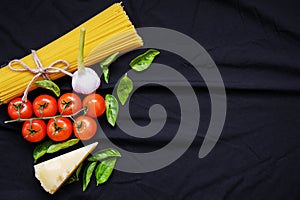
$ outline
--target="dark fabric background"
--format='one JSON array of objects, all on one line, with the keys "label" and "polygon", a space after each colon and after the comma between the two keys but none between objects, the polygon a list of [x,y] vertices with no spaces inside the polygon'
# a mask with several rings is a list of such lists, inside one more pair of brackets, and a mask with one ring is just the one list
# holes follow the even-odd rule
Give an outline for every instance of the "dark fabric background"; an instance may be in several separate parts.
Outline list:
[{"label": "dark fabric background", "polygon": [[[211,153],[201,160],[197,156],[210,118],[209,97],[205,85],[195,73],[189,73],[189,68],[184,60],[164,52],[157,58],[157,62],[166,64],[182,71],[189,80],[200,80],[192,83],[199,99],[201,111],[201,121],[198,135],[189,149],[181,158],[167,167],[157,171],[143,174],[133,174],[115,171],[107,183],[97,188],[93,180],[87,191],[82,193],[80,182],[62,188],[52,196],[45,192],[34,177],[32,151],[35,145],[28,143],[21,137],[19,125],[3,125],[3,120],[7,119],[6,106],[1,106],[0,149],[0,198],[5,200],[30,199],[81,199],[103,199],[107,200],[128,199],[146,200],[151,199],[178,200],[189,199],[196,200],[245,199],[250,200],[273,199],[300,200],[300,132],[300,55],[300,3],[295,0],[282,1],[240,0],[190,0],[186,1],[164,0],[124,0],[123,5],[132,22],[137,27],[153,26],[174,29],[191,37],[203,46],[211,56],[219,68],[226,87],[228,106],[225,126],[219,141]],[[30,53],[30,49],[38,49],[52,41],[103,10],[116,1],[100,0],[2,0],[0,7],[0,64],[5,65],[14,58],[20,58]],[[151,86],[137,91],[131,102],[132,119],[138,118],[137,124],[144,125],[149,122],[148,107],[156,102],[166,106],[167,111],[178,110],[178,105],[172,94],[162,87]],[[132,151],[141,152],[154,150],[162,147],[170,140],[180,118],[180,114],[172,116],[160,134],[148,139],[135,139],[110,128],[103,122],[107,135],[117,144]],[[111,84],[100,89],[100,93],[110,93],[114,84],[129,67],[117,67],[112,70]],[[128,66],[128,62],[139,53],[134,50],[117,61],[116,66]],[[70,90],[70,79],[64,78],[57,81],[63,92]],[[31,99],[44,90],[36,90],[29,95]],[[139,102],[139,106],[135,106],[135,102]]]}]

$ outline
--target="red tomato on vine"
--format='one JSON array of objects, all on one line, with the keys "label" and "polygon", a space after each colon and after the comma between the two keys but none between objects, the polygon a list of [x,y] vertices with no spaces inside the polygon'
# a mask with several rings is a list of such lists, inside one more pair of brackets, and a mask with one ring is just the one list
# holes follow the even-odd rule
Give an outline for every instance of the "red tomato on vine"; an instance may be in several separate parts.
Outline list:
[{"label": "red tomato on vine", "polygon": [[28,100],[25,102],[22,101],[22,98],[16,98],[12,100],[11,100],[8,105],[8,114],[11,119],[17,119],[22,118],[24,119],[32,117],[33,111],[32,103]]},{"label": "red tomato on vine", "polygon": [[77,138],[81,140],[88,140],[92,138],[96,133],[97,129],[97,125],[96,121],[92,118],[88,116],[79,116],[75,121],[73,125],[73,127],[74,133]]},{"label": "red tomato on vine", "polygon": [[22,128],[22,134],[25,139],[30,142],[39,142],[45,138],[46,134],[46,125],[44,121],[42,120],[33,120],[29,121],[25,121]]},{"label": "red tomato on vine", "polygon": [[79,112],[82,107],[82,102],[79,96],[73,93],[64,93],[58,100],[58,110],[60,114],[66,115],[70,115]]},{"label": "red tomato on vine", "polygon": [[90,94],[84,98],[83,103],[83,107],[85,107],[87,108],[87,112],[86,114],[91,117],[98,117],[102,115],[105,111],[106,107],[105,105],[105,101],[103,97],[99,94],[93,93],[94,94]]},{"label": "red tomato on vine", "polygon": [[73,127],[72,123],[68,118],[60,117],[58,118],[54,118],[49,120],[47,126],[47,134],[50,139],[54,141],[62,141],[66,140],[72,135]]},{"label": "red tomato on vine", "polygon": [[54,116],[57,112],[57,102],[55,98],[49,95],[44,94],[35,98],[33,102],[33,110],[35,115],[40,118],[43,117],[49,117]]}]

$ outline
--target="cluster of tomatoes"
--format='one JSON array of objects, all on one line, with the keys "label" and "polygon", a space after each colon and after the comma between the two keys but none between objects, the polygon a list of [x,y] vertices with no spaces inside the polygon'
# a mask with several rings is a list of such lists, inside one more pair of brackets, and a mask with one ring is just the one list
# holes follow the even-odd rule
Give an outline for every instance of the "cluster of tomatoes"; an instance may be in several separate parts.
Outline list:
[{"label": "cluster of tomatoes", "polygon": [[[42,140],[47,136],[52,140],[58,142],[66,140],[71,137],[72,133],[79,139],[84,140],[89,140],[94,136],[97,130],[97,124],[94,118],[101,116],[105,111],[105,99],[99,94],[94,93],[86,96],[82,100],[76,93],[65,93],[57,100],[52,96],[45,94],[36,97],[32,103],[28,100],[24,103],[21,98],[14,98],[8,105],[8,113],[11,119],[21,121],[25,121],[22,128],[22,135],[27,141],[34,142],[38,142]],[[31,118],[34,114],[36,116]]]}]

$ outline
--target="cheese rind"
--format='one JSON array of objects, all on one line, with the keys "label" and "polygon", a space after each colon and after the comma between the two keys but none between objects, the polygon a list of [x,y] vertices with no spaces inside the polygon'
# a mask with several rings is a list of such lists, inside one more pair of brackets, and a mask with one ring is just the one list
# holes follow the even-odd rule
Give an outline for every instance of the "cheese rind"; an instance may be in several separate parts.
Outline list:
[{"label": "cheese rind", "polygon": [[51,194],[54,194],[72,174],[85,159],[96,147],[99,143],[97,142],[91,144],[73,151],[64,154],[38,164],[34,166],[35,173],[35,177],[40,181],[41,185],[45,190]]}]

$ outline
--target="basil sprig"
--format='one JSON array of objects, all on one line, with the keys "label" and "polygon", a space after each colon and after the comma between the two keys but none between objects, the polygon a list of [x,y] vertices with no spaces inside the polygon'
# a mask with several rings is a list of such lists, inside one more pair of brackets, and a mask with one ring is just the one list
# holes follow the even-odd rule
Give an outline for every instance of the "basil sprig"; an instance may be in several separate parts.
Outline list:
[{"label": "basil sprig", "polygon": [[93,172],[95,172],[95,174],[97,186],[107,181],[111,175],[112,173],[118,157],[121,157],[121,154],[115,149],[110,148],[102,150],[101,150],[90,156],[87,160],[88,162],[84,170],[83,175],[83,190],[84,192],[87,188],[90,182]]},{"label": "basil sprig", "polygon": [[105,96],[106,112],[106,117],[109,123],[113,126],[115,126],[115,125],[117,118],[119,110],[119,105],[117,99],[112,95],[108,94]]},{"label": "basil sprig", "polygon": [[115,149],[111,148],[106,148],[108,149],[104,149],[92,154],[92,155],[89,156],[87,160],[90,161],[101,161],[111,157],[121,157],[121,156],[120,152]]},{"label": "basil sprig", "polygon": [[69,178],[65,184],[65,185],[70,184],[74,182],[79,181],[79,175],[81,171],[83,164],[81,163],[78,168],[77,168],[75,173]]},{"label": "basil sprig", "polygon": [[79,141],[79,139],[71,139],[65,142],[54,144],[53,144],[47,149],[47,153],[54,153],[63,149],[65,149],[74,145],[78,143]]},{"label": "basil sprig", "polygon": [[83,188],[82,188],[84,192],[86,190],[90,182],[91,177],[93,173],[95,167],[97,163],[96,161],[94,162],[88,163],[84,170],[83,175]]},{"label": "basil sprig", "polygon": [[49,80],[42,80],[38,81],[34,82],[36,83],[33,83],[39,87],[44,88],[50,90],[58,97],[60,96],[60,89],[53,81]]},{"label": "basil sprig", "polygon": [[110,77],[109,69],[109,65],[112,63],[118,58],[119,52],[113,54],[112,55],[105,59],[101,62],[100,63],[100,67],[102,68],[105,82],[108,83],[109,81],[109,75]]},{"label": "basil sprig", "polygon": [[46,141],[40,144],[34,149],[33,153],[34,163],[41,157],[47,153],[54,153],[72,146],[78,143],[79,141],[79,139],[71,139],[69,140],[64,142],[58,143],[56,143],[52,141]]},{"label": "basil sprig", "polygon": [[129,64],[133,70],[140,72],[146,70],[152,63],[155,57],[161,53],[159,51],[154,49],[151,49],[133,59]]},{"label": "basil sprig", "polygon": [[101,184],[106,182],[109,178],[112,173],[113,170],[116,163],[117,158],[112,158],[105,160],[100,163],[97,167],[95,171],[96,180],[97,186]]},{"label": "basil sprig", "polygon": [[117,95],[122,105],[126,105],[125,104],[129,96],[133,89],[133,81],[128,77],[127,72],[121,79],[117,87]]},{"label": "basil sprig", "polygon": [[45,142],[40,144],[34,149],[33,154],[34,162],[35,164],[37,160],[41,157],[46,154],[49,147],[53,144],[55,143],[52,141],[47,141]]}]

